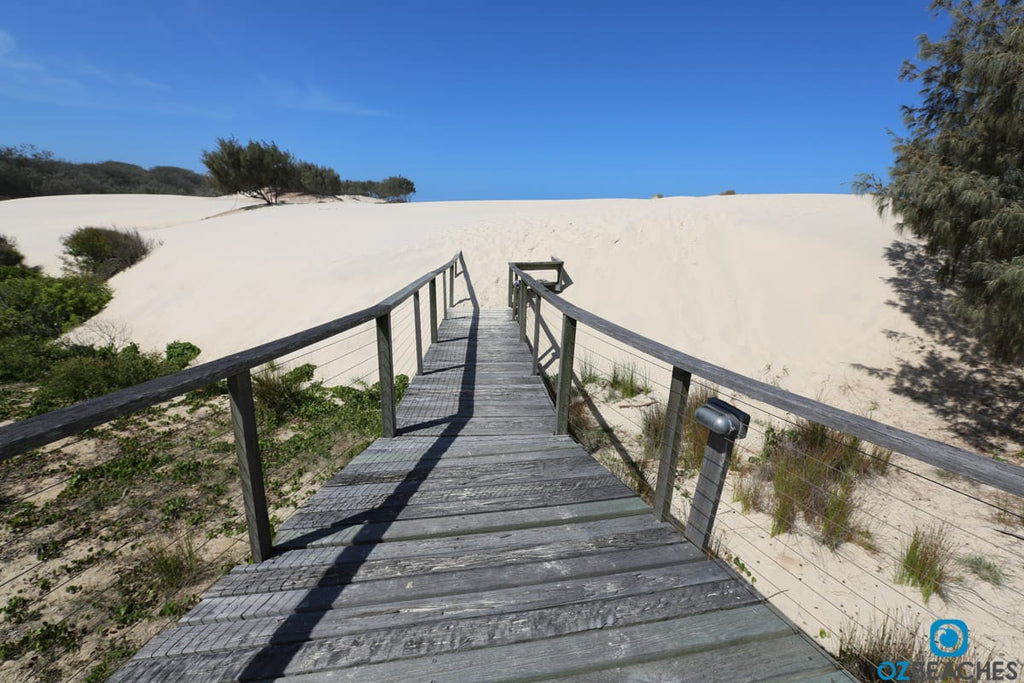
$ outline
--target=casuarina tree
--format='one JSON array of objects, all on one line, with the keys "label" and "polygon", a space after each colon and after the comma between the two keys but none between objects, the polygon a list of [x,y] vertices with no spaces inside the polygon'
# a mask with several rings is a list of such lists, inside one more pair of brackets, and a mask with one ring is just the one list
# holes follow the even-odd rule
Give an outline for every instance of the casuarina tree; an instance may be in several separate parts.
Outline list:
[{"label": "casuarina tree", "polygon": [[251,140],[244,146],[233,137],[228,139],[218,138],[218,147],[214,150],[203,150],[202,161],[209,171],[213,185],[219,190],[226,193],[238,193],[263,200],[268,204],[276,203],[279,194],[296,185],[297,166],[291,154],[278,148],[276,143],[258,142]]},{"label": "casuarina tree", "polygon": [[887,182],[871,176],[861,176],[856,187],[874,194],[881,210],[891,208],[899,217],[901,227],[923,240],[928,253],[941,260],[938,285],[955,289],[954,309],[999,361],[1018,362],[1024,361],[1024,0],[935,0],[930,7],[937,14],[947,13],[951,25],[940,41],[920,36],[917,63],[906,61],[899,78],[920,84],[921,103],[902,107],[907,135],[894,137],[894,159]]}]

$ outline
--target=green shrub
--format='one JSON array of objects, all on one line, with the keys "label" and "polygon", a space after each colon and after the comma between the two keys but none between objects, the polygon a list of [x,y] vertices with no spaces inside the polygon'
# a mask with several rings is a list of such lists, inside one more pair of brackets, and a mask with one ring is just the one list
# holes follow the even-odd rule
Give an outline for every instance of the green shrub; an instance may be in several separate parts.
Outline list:
[{"label": "green shrub", "polygon": [[0,234],[0,266],[4,266],[8,267],[13,266],[23,266],[24,256],[16,247],[16,243],[13,239]]},{"label": "green shrub", "polygon": [[307,162],[298,162],[297,169],[301,191],[319,196],[335,195],[340,193],[342,186],[340,177],[334,169]]},{"label": "green shrub", "polygon": [[61,238],[69,269],[75,273],[107,279],[141,261],[152,250],[152,243],[141,236],[137,230],[125,231],[95,227],[81,227]]},{"label": "green shrub", "polygon": [[278,426],[286,422],[288,418],[300,410],[307,396],[303,389],[304,385],[313,379],[315,365],[307,364],[285,371],[272,360],[264,369],[252,378],[253,393],[257,414],[262,422],[270,426]]},{"label": "green shrub", "polygon": [[43,276],[31,276],[0,281],[0,337],[25,336],[54,337],[80,324],[102,310],[112,296],[109,287],[100,280],[90,277],[73,277],[55,278]]},{"label": "green shrub", "polygon": [[30,268],[19,265],[0,265],[0,282],[15,279],[40,277],[41,274],[38,268]]},{"label": "green shrub", "polygon": [[201,349],[197,346],[189,342],[175,341],[168,344],[165,351],[165,359],[169,371],[174,372],[181,370],[188,366],[190,362],[200,355]]},{"label": "green shrub", "polygon": [[53,363],[48,372],[43,378],[30,406],[30,413],[37,414],[99,396],[162,376],[181,369],[180,363],[194,350],[198,356],[198,348],[187,342],[174,342],[180,346],[172,347],[168,357],[140,351],[137,345],[132,344],[120,350],[109,346],[97,349],[90,347],[69,347],[63,352],[65,357]]},{"label": "green shrub", "polygon": [[0,382],[26,382],[35,381],[44,375],[54,363],[66,357],[68,352],[65,346],[48,339],[30,336],[20,335],[21,336],[0,337]]},{"label": "green shrub", "polygon": [[136,345],[132,345],[120,351],[116,351],[109,347],[98,351],[95,355],[76,356],[57,362],[43,380],[33,400],[31,410],[35,414],[44,412],[106,394],[156,377],[161,374],[161,359],[154,354],[142,354]]}]

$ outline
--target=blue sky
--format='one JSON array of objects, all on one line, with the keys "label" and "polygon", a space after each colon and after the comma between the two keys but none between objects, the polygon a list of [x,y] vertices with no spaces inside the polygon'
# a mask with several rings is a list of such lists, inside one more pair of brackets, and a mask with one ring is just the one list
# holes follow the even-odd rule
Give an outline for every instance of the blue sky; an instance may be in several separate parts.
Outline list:
[{"label": "blue sky", "polygon": [[900,105],[915,101],[917,87],[896,80],[901,62],[916,55],[916,36],[944,31],[923,0],[673,2],[589,0],[430,0],[295,2],[179,0],[164,3],[94,0],[10,2],[0,16],[0,145],[34,144],[72,161],[120,160],[147,166],[176,165],[203,171],[199,155],[223,136],[272,140],[302,159],[336,168],[343,177],[361,179],[403,174],[417,183],[416,200],[617,197],[712,194],[730,188],[742,193],[849,192],[847,184],[859,172],[885,173],[892,157],[887,129],[901,130]]}]

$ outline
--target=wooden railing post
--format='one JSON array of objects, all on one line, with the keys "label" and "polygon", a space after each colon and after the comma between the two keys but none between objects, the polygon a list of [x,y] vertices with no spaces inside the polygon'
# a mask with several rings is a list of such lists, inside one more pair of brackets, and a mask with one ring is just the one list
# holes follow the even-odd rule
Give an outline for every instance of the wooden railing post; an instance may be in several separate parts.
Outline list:
[{"label": "wooden railing post", "polygon": [[441,275],[442,285],[442,319],[447,319],[448,311],[447,303],[448,299],[447,288],[447,271],[442,271]]},{"label": "wooden railing post", "polygon": [[513,282],[514,274],[510,266],[508,271],[507,292],[508,308],[513,309]]},{"label": "wooden railing post", "polygon": [[269,558],[272,551],[271,533],[266,500],[251,381],[249,369],[227,378],[233,428],[238,459],[242,493],[251,551],[253,561],[259,563]]},{"label": "wooden railing post", "polygon": [[567,434],[569,423],[568,419],[571,394],[575,338],[577,321],[567,315],[563,314],[562,339],[561,344],[557,394],[556,399],[556,418],[555,435]]},{"label": "wooden railing post", "polygon": [[520,331],[519,340],[521,343],[525,343],[527,338],[527,327],[526,329],[527,320],[526,309],[529,296],[529,291],[524,283],[520,283],[520,287],[518,305],[518,319]]},{"label": "wooden railing post", "polygon": [[695,411],[694,419],[710,431],[684,534],[686,538],[703,550],[709,550],[713,525],[727,474],[735,440],[744,436],[749,422],[749,415],[714,397]]},{"label": "wooden railing post", "polygon": [[539,374],[539,340],[541,303],[542,299],[539,295],[534,298],[535,303],[534,312],[533,350],[533,374]]},{"label": "wooden railing post", "polygon": [[392,335],[391,328],[391,315],[390,311],[376,318],[379,387],[381,397],[382,419],[382,437],[387,438],[393,438],[396,434],[396,415],[394,385]]},{"label": "wooden railing post", "polygon": [[449,305],[454,308],[455,302],[455,291],[456,268],[454,264],[450,268],[449,285]]},{"label": "wooden railing post", "polygon": [[683,428],[683,419],[691,377],[691,374],[677,367],[673,367],[668,401],[660,449],[660,461],[653,502],[654,516],[659,521],[665,521],[669,515]]},{"label": "wooden railing post", "polygon": [[414,328],[416,359],[417,364],[416,375],[423,375],[423,356],[422,341],[420,293],[418,289],[413,295],[414,323]]},{"label": "wooden railing post", "polygon": [[438,339],[438,326],[436,277],[430,280],[428,287],[429,296],[430,318],[431,343],[437,343]]}]

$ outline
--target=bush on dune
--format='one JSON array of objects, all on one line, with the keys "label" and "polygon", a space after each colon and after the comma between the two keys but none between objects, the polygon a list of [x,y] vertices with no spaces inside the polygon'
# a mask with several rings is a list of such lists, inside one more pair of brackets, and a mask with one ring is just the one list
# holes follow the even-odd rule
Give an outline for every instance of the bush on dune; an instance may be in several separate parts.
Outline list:
[{"label": "bush on dune", "polygon": [[65,253],[66,266],[69,272],[89,276],[107,279],[141,261],[152,249],[152,243],[141,236],[137,230],[125,231],[95,227],[79,227],[69,234],[61,238]]},{"label": "bush on dune", "polygon": [[142,352],[135,343],[119,350],[111,346],[96,348],[84,346],[68,347],[63,358],[53,364],[42,380],[29,409],[30,414],[38,414],[100,396],[181,370],[200,353],[199,347],[187,342],[171,342],[163,355],[150,352]]},{"label": "bush on dune", "polygon": [[109,301],[113,294],[108,286],[99,279],[91,277],[76,277],[54,278],[40,275],[28,270],[25,277],[15,277],[0,281],[0,337],[22,336],[55,337],[82,323],[100,311]]}]

